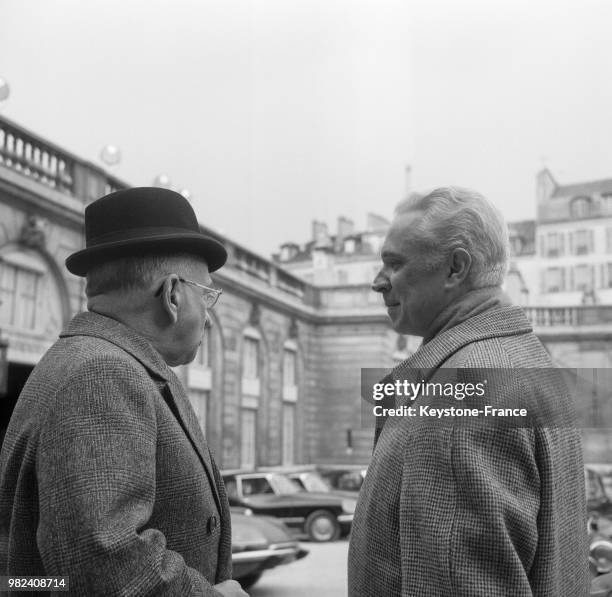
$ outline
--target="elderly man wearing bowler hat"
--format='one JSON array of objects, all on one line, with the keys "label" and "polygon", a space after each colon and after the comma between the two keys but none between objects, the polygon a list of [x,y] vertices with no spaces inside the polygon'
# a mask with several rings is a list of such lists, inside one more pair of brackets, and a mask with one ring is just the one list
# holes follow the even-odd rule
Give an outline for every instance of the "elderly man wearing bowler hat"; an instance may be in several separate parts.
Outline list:
[{"label": "elderly man wearing bowler hat", "polygon": [[209,275],[225,263],[227,255],[223,245],[201,233],[192,207],[181,195],[161,188],[136,188],[114,192],[90,204],[85,211],[86,248],[71,255],[65,263],[70,272],[87,278],[88,311],[75,316],[33,371],[18,400],[3,444],[0,462],[0,576],[67,576],[71,595],[115,595],[238,596],[246,594],[231,577],[230,514],[223,482],[180,382],[170,368],[193,361],[203,336],[209,310],[220,296]]}]

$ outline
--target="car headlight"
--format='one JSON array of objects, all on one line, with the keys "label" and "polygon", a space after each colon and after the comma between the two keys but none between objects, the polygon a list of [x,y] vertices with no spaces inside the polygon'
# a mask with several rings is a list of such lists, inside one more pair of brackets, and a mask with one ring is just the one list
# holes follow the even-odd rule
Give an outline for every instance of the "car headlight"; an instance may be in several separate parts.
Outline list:
[{"label": "car headlight", "polygon": [[596,540],[590,545],[589,554],[589,559],[592,565],[596,567],[597,573],[602,574],[607,573],[612,571],[612,542],[605,540]]},{"label": "car headlight", "polygon": [[356,506],[356,500],[345,499],[343,500],[342,501],[342,508],[345,513],[350,514],[354,514]]}]

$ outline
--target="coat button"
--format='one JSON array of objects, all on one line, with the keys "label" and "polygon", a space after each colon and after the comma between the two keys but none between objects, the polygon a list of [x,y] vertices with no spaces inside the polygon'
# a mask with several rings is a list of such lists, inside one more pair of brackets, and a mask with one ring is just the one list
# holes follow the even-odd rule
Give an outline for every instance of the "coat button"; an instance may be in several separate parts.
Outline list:
[{"label": "coat button", "polygon": [[213,516],[209,517],[207,524],[207,529],[208,533],[212,533],[216,528],[218,524],[218,522],[217,517],[213,515]]}]

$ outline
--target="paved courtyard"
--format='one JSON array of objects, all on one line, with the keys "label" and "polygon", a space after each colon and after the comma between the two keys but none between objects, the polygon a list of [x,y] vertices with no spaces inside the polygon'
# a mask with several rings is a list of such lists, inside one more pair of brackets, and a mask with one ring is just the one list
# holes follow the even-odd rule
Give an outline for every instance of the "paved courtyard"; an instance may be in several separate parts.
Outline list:
[{"label": "paved courtyard", "polygon": [[262,578],[250,591],[251,597],[346,597],[347,591],[346,569],[348,548],[348,540],[344,539],[336,542],[319,544],[304,541],[302,545],[311,552],[303,559],[265,572]]}]

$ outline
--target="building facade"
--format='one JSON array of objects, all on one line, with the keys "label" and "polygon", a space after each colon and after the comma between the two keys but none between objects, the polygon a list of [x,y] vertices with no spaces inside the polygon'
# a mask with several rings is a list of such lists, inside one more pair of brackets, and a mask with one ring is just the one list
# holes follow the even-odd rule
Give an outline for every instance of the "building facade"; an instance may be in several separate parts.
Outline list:
[{"label": "building facade", "polygon": [[[331,291],[319,289],[245,247],[202,228],[225,244],[229,254],[228,264],[213,275],[214,283],[225,291],[212,313],[212,324],[194,363],[177,369],[213,452],[223,468],[322,461],[368,461],[373,431],[360,426],[360,366],[390,367],[393,339],[383,308],[364,289]],[[3,433],[26,377],[72,316],[85,308],[84,281],[65,270],[64,258],[84,245],[84,206],[100,196],[126,185],[106,172],[5,119],[0,119],[0,336],[8,345],[6,366],[1,368],[6,388],[0,383],[0,426]]]},{"label": "building facade", "polygon": [[[505,289],[515,304],[523,307],[556,364],[562,367],[583,369],[582,375],[591,375],[597,390],[588,396],[580,396],[577,405],[581,411],[581,418],[593,425],[584,431],[585,454],[588,460],[598,460],[606,453],[612,461],[612,410],[612,391],[597,381],[598,371],[612,367],[612,179],[564,185],[559,184],[548,170],[544,169],[536,175],[537,219],[509,223],[510,259]],[[277,263],[316,286],[323,292],[341,294],[369,286],[380,266],[379,250],[390,222],[370,214],[365,231],[355,232],[353,224],[344,217],[339,217],[336,233],[331,235],[324,223],[313,221],[311,240],[303,245],[287,242],[274,257]],[[395,340],[378,349],[392,351],[392,360],[401,360],[417,348],[420,340],[409,336],[396,336]]]},{"label": "building facade", "polygon": [[[419,338],[399,336],[390,328],[382,300],[369,287],[379,265],[379,250],[389,222],[371,213],[365,231],[356,232],[351,221],[341,217],[335,236],[318,221],[313,226],[313,238],[304,248],[288,242],[273,260],[263,258],[244,246],[203,227],[204,231],[224,242],[229,254],[228,264],[213,275],[214,283],[225,292],[211,315],[213,323],[193,364],[175,369],[184,383],[198,420],[220,465],[227,468],[314,462],[369,462],[374,430],[362,421],[361,368],[388,369],[417,349]],[[72,316],[85,308],[84,281],[65,270],[64,258],[84,245],[83,218],[85,206],[96,198],[126,185],[106,172],[5,119],[0,119],[0,338],[8,344],[5,364],[0,361],[0,428],[2,435],[26,377]],[[513,223],[510,228],[513,256],[507,290],[519,299],[554,359],[566,366],[609,367],[612,343],[612,301],[609,291],[609,238],[612,218],[607,211],[608,181],[560,188],[546,172],[538,177],[538,222]],[[592,455],[612,454],[610,435],[597,430],[585,434],[585,444]],[[595,422],[612,402],[611,396],[600,394],[581,402]],[[565,268],[565,277],[552,278],[551,268]]]}]

